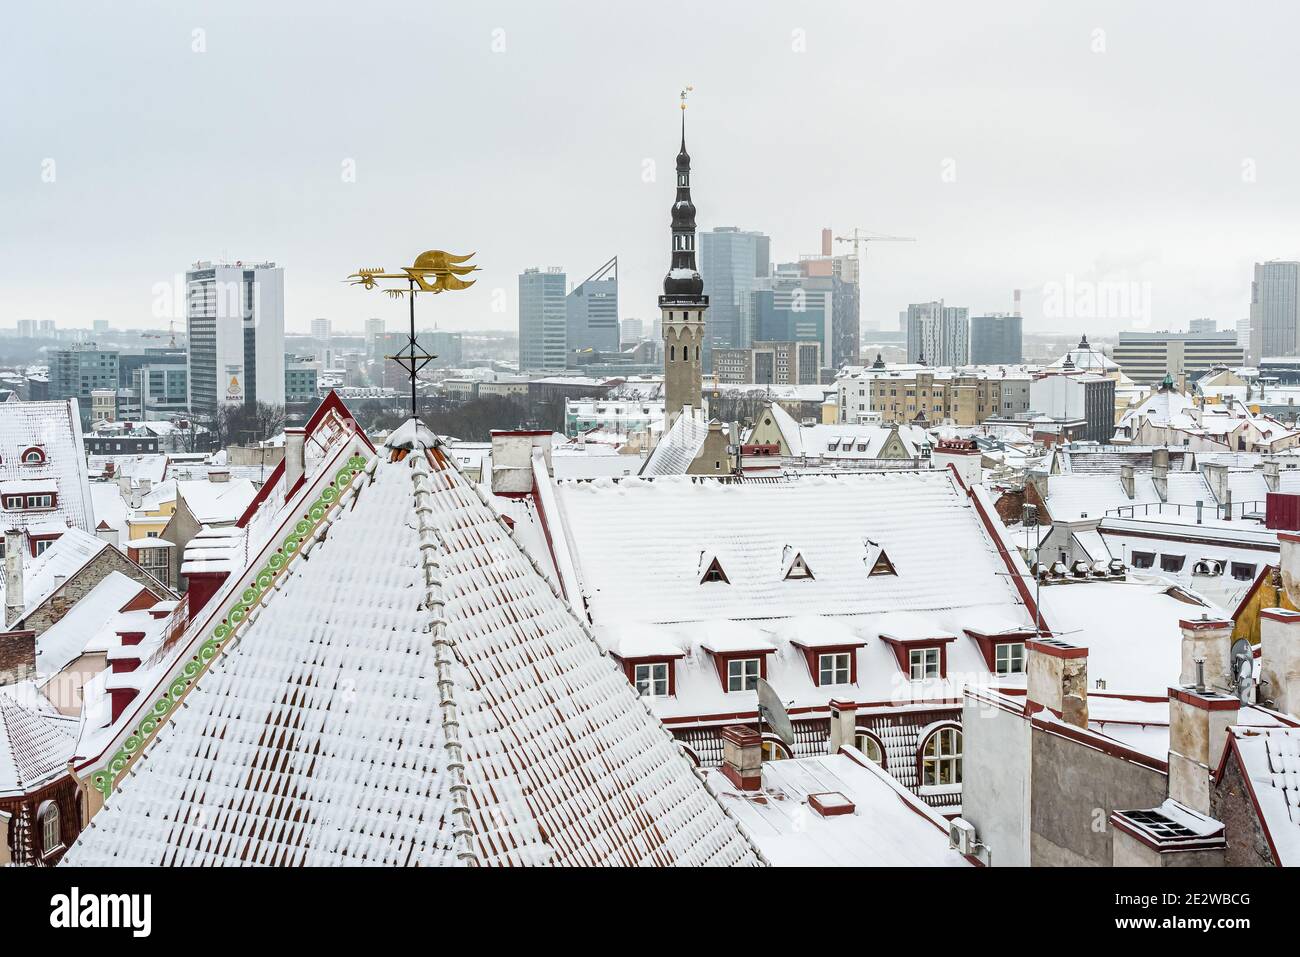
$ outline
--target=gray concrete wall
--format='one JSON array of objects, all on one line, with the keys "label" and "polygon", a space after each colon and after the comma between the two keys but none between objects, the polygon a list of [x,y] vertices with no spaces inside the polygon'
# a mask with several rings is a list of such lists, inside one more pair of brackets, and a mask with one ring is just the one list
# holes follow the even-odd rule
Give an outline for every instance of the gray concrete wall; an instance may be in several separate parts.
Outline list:
[{"label": "gray concrete wall", "polygon": [[1032,732],[1031,829],[1030,863],[1034,866],[1111,866],[1113,857],[1110,815],[1113,811],[1156,807],[1166,799],[1167,779],[1164,773],[1130,762],[1074,740],[1036,728]]},{"label": "gray concrete wall", "polygon": [[1029,816],[1031,725],[1025,718],[967,697],[963,709],[963,775],[962,816],[976,827],[977,837],[991,848],[991,866],[1029,866]]}]

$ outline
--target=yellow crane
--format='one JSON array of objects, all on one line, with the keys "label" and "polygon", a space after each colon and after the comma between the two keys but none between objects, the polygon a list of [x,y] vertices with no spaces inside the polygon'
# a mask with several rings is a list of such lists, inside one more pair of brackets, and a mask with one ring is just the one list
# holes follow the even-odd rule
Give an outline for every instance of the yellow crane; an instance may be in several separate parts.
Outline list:
[{"label": "yellow crane", "polygon": [[[834,236],[835,242],[852,244],[858,273],[857,279],[859,291],[861,290],[863,281],[863,254],[859,247],[871,242],[913,242],[918,241],[913,237],[895,236],[869,233],[855,226],[850,236]],[[844,341],[845,354],[856,357],[860,348],[860,342],[850,342]],[[859,292],[859,317],[858,326],[860,331],[861,293]],[[854,333],[846,333],[845,340],[852,336],[861,336],[859,331]]]}]

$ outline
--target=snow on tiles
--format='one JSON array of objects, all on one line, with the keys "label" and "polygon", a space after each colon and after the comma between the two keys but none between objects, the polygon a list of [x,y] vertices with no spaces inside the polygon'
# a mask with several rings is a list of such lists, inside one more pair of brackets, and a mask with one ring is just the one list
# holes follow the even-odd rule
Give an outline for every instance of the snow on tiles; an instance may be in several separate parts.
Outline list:
[{"label": "snow on tiles", "polygon": [[276,581],[229,636],[184,696],[185,709],[159,728],[65,859],[70,864],[758,864],[764,859],[695,775],[691,764],[513,538],[505,524],[428,432],[409,423],[392,434],[385,449],[341,483],[343,488]]}]

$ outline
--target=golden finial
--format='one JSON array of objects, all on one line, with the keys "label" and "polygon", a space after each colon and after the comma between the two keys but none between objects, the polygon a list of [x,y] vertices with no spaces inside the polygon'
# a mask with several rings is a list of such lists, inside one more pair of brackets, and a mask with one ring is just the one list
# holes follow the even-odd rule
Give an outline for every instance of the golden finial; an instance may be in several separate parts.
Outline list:
[{"label": "golden finial", "polygon": [[681,99],[680,108],[684,111],[687,107],[687,102],[688,94],[693,91],[693,86],[687,85],[680,93],[680,101]]}]

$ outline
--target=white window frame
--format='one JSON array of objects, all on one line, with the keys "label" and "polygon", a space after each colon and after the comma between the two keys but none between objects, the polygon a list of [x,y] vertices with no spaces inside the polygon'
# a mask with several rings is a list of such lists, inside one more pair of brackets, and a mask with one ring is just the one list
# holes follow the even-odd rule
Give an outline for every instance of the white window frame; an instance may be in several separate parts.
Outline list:
[{"label": "white window frame", "polygon": [[872,762],[883,768],[884,764],[884,754],[882,745],[875,737],[859,729],[855,734],[855,746]]},{"label": "white window frame", "polygon": [[756,687],[757,681],[762,675],[762,660],[758,657],[751,658],[732,658],[727,661],[727,692],[734,692],[752,690]]},{"label": "white window frame", "polygon": [[819,654],[818,658],[819,686],[823,686],[852,683],[852,652],[830,652]]},{"label": "white window frame", "polygon": [[43,857],[63,848],[61,833],[61,815],[57,804],[49,800],[39,811],[38,818],[41,828],[42,841],[41,850]]},{"label": "white window frame", "polygon": [[934,731],[925,741],[922,751],[922,787],[936,788],[959,787],[962,781],[963,742],[961,728],[954,726],[945,726]]},{"label": "white window frame", "polygon": [[646,697],[666,697],[669,693],[669,670],[671,666],[669,662],[644,662],[635,664],[633,670],[635,686],[639,695]]},{"label": "white window frame", "polygon": [[911,680],[922,680],[941,677],[941,649],[931,647],[909,649],[909,672]]},{"label": "white window frame", "polygon": [[999,675],[1012,675],[1025,673],[1026,656],[1024,642],[1006,642],[995,645],[995,673]]}]

